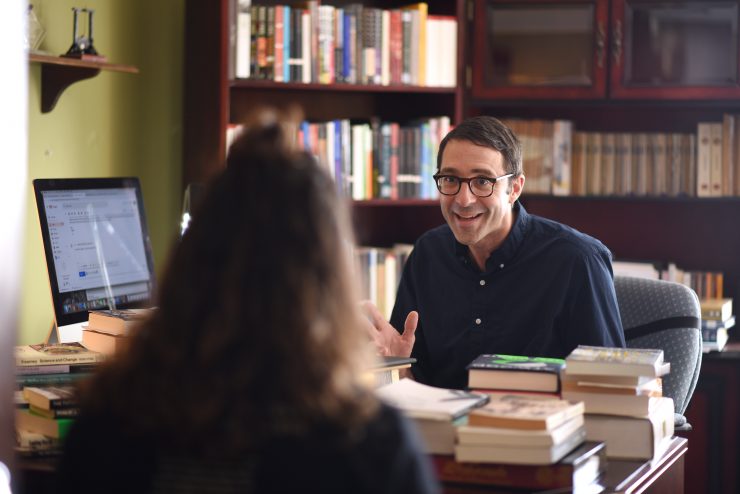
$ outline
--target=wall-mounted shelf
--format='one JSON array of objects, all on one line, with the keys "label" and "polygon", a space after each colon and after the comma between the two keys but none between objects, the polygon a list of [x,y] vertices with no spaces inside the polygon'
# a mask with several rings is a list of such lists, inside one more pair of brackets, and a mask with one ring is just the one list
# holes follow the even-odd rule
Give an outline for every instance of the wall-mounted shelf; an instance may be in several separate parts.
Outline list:
[{"label": "wall-mounted shelf", "polygon": [[29,62],[41,63],[41,107],[42,113],[47,113],[53,110],[62,92],[73,83],[96,76],[102,70],[138,74],[138,68],[134,66],[95,61],[84,60],[55,56],[35,54],[29,54]]}]

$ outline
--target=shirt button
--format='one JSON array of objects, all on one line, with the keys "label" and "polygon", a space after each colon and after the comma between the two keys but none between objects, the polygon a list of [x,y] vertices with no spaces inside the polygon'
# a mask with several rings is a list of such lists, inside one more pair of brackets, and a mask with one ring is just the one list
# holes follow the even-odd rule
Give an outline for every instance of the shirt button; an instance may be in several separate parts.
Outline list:
[{"label": "shirt button", "polygon": [[504,264],[502,262],[499,266],[499,268],[503,269],[504,268]]},{"label": "shirt button", "polygon": [[479,318],[478,317],[475,321],[476,325],[480,325],[482,322],[483,321]]},{"label": "shirt button", "polygon": [[485,280],[480,280],[480,282],[479,282],[481,286],[485,286],[486,283]]}]

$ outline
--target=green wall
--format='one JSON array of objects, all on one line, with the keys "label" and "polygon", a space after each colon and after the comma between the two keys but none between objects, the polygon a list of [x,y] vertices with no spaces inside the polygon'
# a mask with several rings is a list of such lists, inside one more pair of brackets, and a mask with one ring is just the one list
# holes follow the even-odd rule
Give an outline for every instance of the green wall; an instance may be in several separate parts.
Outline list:
[{"label": "green wall", "polygon": [[141,181],[157,271],[161,269],[171,242],[176,234],[181,202],[182,79],[184,15],[184,0],[87,0],[83,3],[73,0],[38,0],[30,2],[47,34],[40,48],[51,54],[61,54],[69,48],[72,38],[72,6],[95,8],[94,46],[111,62],[138,66],[140,74],[131,74],[101,71],[98,76],[75,83],[63,92],[54,110],[42,115],[40,108],[40,64],[31,64],[29,74],[29,186],[27,203],[22,295],[18,344],[37,343],[45,337],[53,317],[53,313],[38,220],[31,185],[33,178],[113,176],[138,176]]}]

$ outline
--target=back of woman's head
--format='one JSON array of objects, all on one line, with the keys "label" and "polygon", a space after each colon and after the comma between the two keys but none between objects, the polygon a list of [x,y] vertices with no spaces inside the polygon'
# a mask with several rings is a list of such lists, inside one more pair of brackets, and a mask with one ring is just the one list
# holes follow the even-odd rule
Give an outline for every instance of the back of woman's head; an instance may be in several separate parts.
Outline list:
[{"label": "back of woman's head", "polygon": [[[317,424],[329,422],[350,426],[363,422],[373,409],[373,401],[360,389],[360,369],[367,364],[366,341],[359,327],[354,288],[350,281],[346,216],[330,176],[307,154],[291,148],[291,126],[270,120],[253,124],[230,148],[226,169],[210,185],[180,245],[175,249],[160,290],[157,313],[133,338],[130,350],[109,372],[109,377],[129,381],[134,402],[145,402],[150,419],[134,419],[142,429],[159,429],[165,443],[181,441],[183,446],[204,450],[209,441],[228,441],[216,447],[237,451],[258,444],[263,436],[275,433],[302,433]],[[176,438],[184,430],[192,431],[191,437]],[[169,388],[166,400],[160,393]]]}]

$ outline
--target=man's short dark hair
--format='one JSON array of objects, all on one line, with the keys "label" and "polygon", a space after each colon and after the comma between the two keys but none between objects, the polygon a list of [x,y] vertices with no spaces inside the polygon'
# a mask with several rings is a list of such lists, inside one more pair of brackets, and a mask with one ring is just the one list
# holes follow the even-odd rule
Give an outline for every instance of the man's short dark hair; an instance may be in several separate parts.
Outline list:
[{"label": "man's short dark hair", "polygon": [[441,169],[442,158],[445,147],[450,140],[457,140],[468,141],[476,145],[489,148],[500,152],[503,158],[505,173],[511,173],[517,176],[523,174],[522,157],[522,151],[520,141],[511,129],[496,118],[489,116],[478,116],[467,119],[458,125],[444,137],[440,144],[437,159],[437,170]]}]

